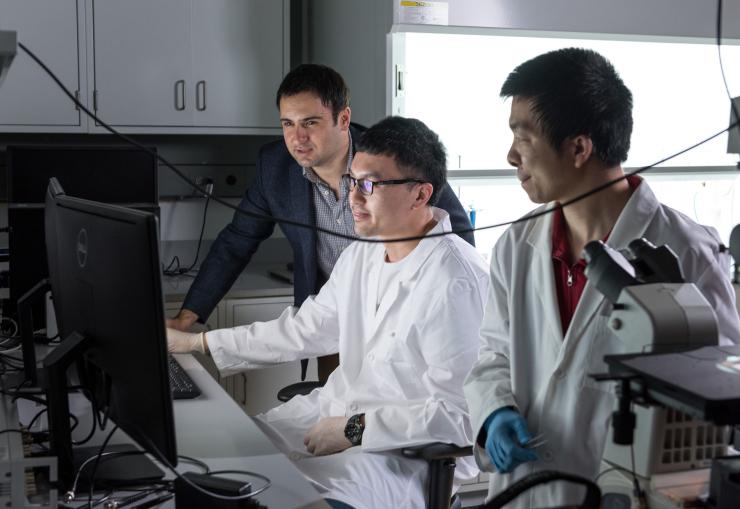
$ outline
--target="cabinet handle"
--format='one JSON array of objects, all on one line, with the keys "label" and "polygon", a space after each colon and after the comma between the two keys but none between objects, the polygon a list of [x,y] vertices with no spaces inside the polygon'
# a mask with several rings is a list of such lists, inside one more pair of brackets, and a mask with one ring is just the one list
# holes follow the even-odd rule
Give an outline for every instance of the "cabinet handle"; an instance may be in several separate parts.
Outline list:
[{"label": "cabinet handle", "polygon": [[196,87],[196,107],[198,111],[204,111],[206,108],[206,83],[205,79],[197,82]]},{"label": "cabinet handle", "polygon": [[181,111],[185,109],[185,80],[179,80],[175,82],[175,108],[177,111]]}]

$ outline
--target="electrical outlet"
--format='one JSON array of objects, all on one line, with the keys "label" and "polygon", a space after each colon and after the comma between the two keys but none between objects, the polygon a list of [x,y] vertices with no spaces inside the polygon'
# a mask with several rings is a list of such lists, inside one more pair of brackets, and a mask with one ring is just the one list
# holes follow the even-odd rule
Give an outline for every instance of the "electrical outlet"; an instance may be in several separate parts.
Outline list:
[{"label": "electrical outlet", "polygon": [[[212,193],[220,197],[242,197],[246,189],[248,181],[254,173],[254,165],[226,165],[216,166],[180,165],[179,167],[187,177],[203,188],[210,182],[213,187]],[[160,172],[159,188],[161,197],[189,197],[200,194],[182,180],[170,172]]]},{"label": "electrical outlet", "polygon": [[[195,178],[195,182],[198,187],[204,190],[207,195],[213,194],[214,188],[214,183],[212,178],[203,176],[199,176]],[[199,192],[194,189],[194,194],[199,194]]]}]

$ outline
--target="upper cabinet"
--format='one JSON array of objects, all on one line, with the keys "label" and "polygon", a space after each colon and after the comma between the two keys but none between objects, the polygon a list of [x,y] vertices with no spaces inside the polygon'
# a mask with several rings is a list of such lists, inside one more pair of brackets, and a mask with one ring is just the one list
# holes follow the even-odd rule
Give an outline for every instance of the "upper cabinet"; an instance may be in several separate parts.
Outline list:
[{"label": "upper cabinet", "polygon": [[[43,60],[71,93],[83,99],[86,93],[85,89],[84,0],[0,0],[0,29],[17,31],[18,41]],[[25,132],[34,131],[79,132],[87,129],[87,122],[75,105],[41,68],[19,48],[6,79],[0,89],[0,132]]]},{"label": "upper cabinet", "polygon": [[[280,134],[273,96],[289,67],[289,0],[88,0],[0,0],[0,28],[17,30],[19,39],[32,49],[99,118],[122,132],[158,134],[176,133],[191,134]],[[46,75],[27,56],[19,54],[0,92],[0,131],[9,132],[107,132],[96,122],[85,118]]]},{"label": "upper cabinet", "polygon": [[159,0],[155,2],[148,0],[92,0],[92,25],[93,59],[91,97],[95,112],[106,123],[121,128],[128,126],[192,126],[194,117],[193,90],[191,44],[191,10],[189,1],[175,0]]},{"label": "upper cabinet", "polygon": [[272,0],[245,1],[241,0],[205,0],[192,2],[192,90],[196,125],[212,127],[242,127],[246,128],[279,127],[278,116],[274,98],[283,76],[289,71],[289,57],[287,41],[289,15],[283,2]]},{"label": "upper cabinet", "polygon": [[111,125],[138,132],[163,132],[162,128],[189,126],[199,128],[199,132],[222,132],[236,129],[252,132],[277,132],[278,124],[273,97],[288,66],[288,2],[269,0],[161,0],[155,3],[148,0],[92,0],[94,67],[91,88],[93,101],[99,116]]}]

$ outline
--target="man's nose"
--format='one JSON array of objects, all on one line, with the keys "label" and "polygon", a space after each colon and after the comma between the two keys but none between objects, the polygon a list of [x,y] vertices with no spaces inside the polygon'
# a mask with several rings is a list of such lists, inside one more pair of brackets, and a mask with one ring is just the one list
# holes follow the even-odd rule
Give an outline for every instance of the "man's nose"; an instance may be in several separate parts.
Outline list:
[{"label": "man's nose", "polygon": [[295,133],[296,138],[302,141],[306,140],[308,137],[308,130],[305,128],[299,125],[300,126],[296,126]]},{"label": "man's nose", "polygon": [[521,162],[521,160],[518,153],[514,148],[513,143],[507,154],[507,160],[510,165],[515,167],[519,167]]},{"label": "man's nose", "polygon": [[366,197],[360,190],[360,185],[355,185],[354,187],[350,186],[349,197],[350,205],[357,203],[358,204],[365,202]]}]

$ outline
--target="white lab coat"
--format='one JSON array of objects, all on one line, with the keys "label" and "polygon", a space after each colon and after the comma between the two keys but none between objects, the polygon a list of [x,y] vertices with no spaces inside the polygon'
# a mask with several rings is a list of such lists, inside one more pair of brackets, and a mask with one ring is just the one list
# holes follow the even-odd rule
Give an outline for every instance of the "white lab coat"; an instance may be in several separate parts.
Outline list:
[{"label": "white lab coat", "polygon": [[[615,401],[612,383],[596,383],[587,374],[608,371],[602,358],[606,353],[622,353],[620,340],[607,329],[608,301],[588,282],[564,339],[562,331],[551,256],[552,214],[512,226],[497,243],[493,251],[490,269],[492,281],[482,328],[479,358],[464,385],[470,407],[472,423],[477,435],[489,413],[503,406],[515,406],[526,419],[530,432],[545,435],[547,443],[537,450],[540,460],[519,466],[512,474],[492,474],[489,487],[489,497],[497,494],[514,481],[536,470],[553,470],[569,472],[592,478],[597,474]],[[729,281],[729,260],[718,252],[720,241],[714,230],[697,224],[678,212],[659,203],[644,180],[631,196],[608,239],[608,245],[621,250],[636,238],[645,237],[656,245],[668,244],[677,254],[686,280],[695,283],[716,311],[722,340],[738,342],[740,331],[733,290]],[[556,482],[522,494],[510,507],[547,507],[581,502],[583,490],[566,482]],[[495,471],[484,449],[476,445],[476,459],[482,470]]]},{"label": "white lab coat", "polygon": [[[298,397],[258,417],[258,422],[277,445],[325,495],[361,508],[398,507],[425,507],[423,488],[427,470],[425,462],[403,458],[395,449],[437,441],[461,445],[472,444],[473,434],[461,385],[477,356],[478,333],[488,288],[488,275],[483,259],[456,234],[422,240],[404,261],[397,284],[392,285],[376,310],[379,273],[385,258],[384,245],[354,242],[340,257],[330,277],[318,295],[310,297],[300,308],[287,308],[277,320],[207,333],[207,341],[214,361],[223,374],[295,360],[340,352],[340,366],[331,374],[325,386],[304,397]],[[366,424],[362,444],[335,455],[316,458],[306,452],[302,437],[321,417],[348,416],[364,412]],[[431,233],[451,230],[447,212],[433,208],[438,223]],[[457,481],[476,474],[473,460],[458,462]]]}]

